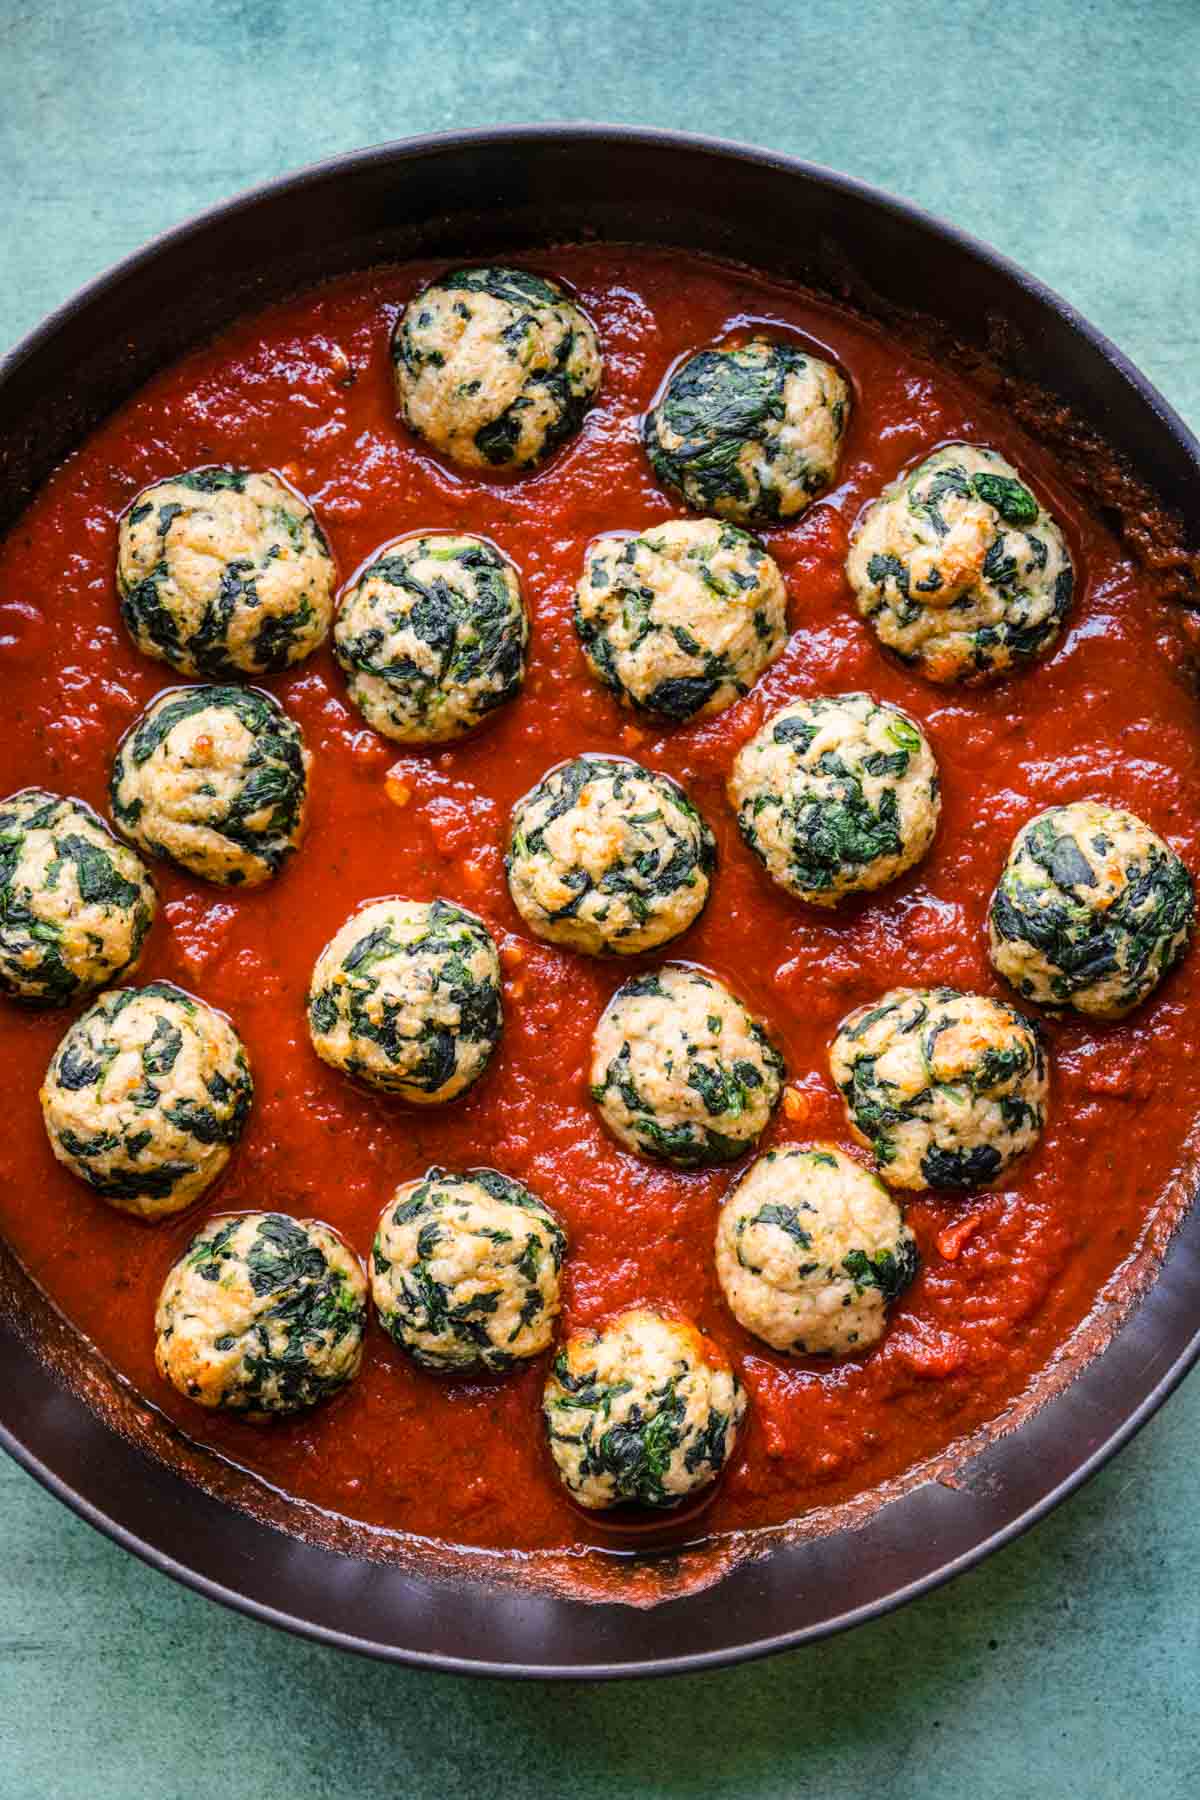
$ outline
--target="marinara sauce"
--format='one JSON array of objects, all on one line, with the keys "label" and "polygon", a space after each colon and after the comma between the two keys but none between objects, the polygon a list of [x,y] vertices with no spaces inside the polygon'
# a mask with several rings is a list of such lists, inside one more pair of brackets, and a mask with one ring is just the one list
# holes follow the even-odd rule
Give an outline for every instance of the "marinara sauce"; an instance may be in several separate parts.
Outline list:
[{"label": "marinara sauce", "polygon": [[[278,470],[314,503],[346,579],[381,542],[417,528],[482,532],[517,564],[535,626],[525,692],[478,736],[450,747],[399,754],[354,714],[328,649],[267,683],[302,726],[314,755],[308,839],[278,881],[249,893],[204,885],[166,864],[156,870],[163,904],[137,979],[169,978],[230,1013],[251,1054],[258,1093],[246,1134],[222,1182],[188,1213],[151,1226],[111,1210],[52,1160],[36,1093],[67,1016],[2,1006],[6,1125],[0,1152],[0,1225],[37,1281],[120,1372],[193,1437],[293,1495],[361,1521],[474,1545],[531,1549],[613,1541],[565,1498],[542,1446],[540,1363],[497,1380],[448,1380],[420,1371],[372,1324],[360,1379],[325,1408],[266,1428],[191,1406],[156,1376],[152,1357],[154,1300],[167,1269],[203,1218],[224,1209],[278,1209],[328,1220],[364,1255],[392,1188],[433,1164],[498,1167],[528,1182],[559,1211],[570,1233],[563,1325],[570,1329],[639,1302],[689,1314],[733,1355],[750,1393],[749,1422],[704,1518],[714,1531],[757,1526],[842,1501],[916,1465],[999,1416],[1028,1388],[1142,1241],[1200,1103],[1200,1068],[1185,1031],[1198,980],[1194,955],[1124,1024],[1050,1020],[1052,1107],[1042,1143],[994,1191],[909,1199],[924,1269],[895,1307],[881,1348],[838,1365],[781,1358],[739,1330],[720,1300],[711,1256],[717,1206],[737,1169],[681,1174],[626,1153],[605,1137],[585,1089],[589,1036],[629,963],[583,959],[530,939],[509,901],[501,851],[510,806],[552,763],[582,750],[629,754],[682,780],[718,834],[720,865],[706,913],[665,952],[715,971],[767,1021],[785,1052],[792,1086],[764,1143],[850,1138],[827,1066],[827,1045],[844,1013],[900,982],[1002,992],[985,955],[985,907],[1017,827],[1045,805],[1093,796],[1135,810],[1197,869],[1198,734],[1177,627],[1105,528],[1082,512],[1045,452],[969,385],[902,340],[805,294],[682,253],[589,246],[524,259],[575,288],[603,339],[605,383],[580,435],[538,472],[507,482],[454,473],[396,423],[387,347],[393,317],[434,267],[389,267],[337,281],[245,320],[161,375],[90,438],[52,478],[0,552],[0,793],[37,783],[106,808],[106,782],[117,738],[175,672],[135,654],[120,623],[113,577],[117,515],[144,483],[218,460]],[[675,358],[758,324],[797,335],[843,366],[856,397],[838,487],[795,524],[766,534],[789,586],[791,641],[748,697],[717,718],[666,730],[625,713],[588,675],[571,626],[571,596],[590,537],[677,516],[640,451],[638,421]],[[998,686],[974,691],[932,688],[884,658],[855,610],[841,567],[855,514],[896,473],[942,440],[963,437],[997,447],[1029,477],[1069,535],[1078,592],[1061,644],[1047,662]],[[941,766],[945,804],[933,851],[895,886],[827,914],[774,889],[739,838],[723,787],[734,752],[772,710],[795,696],[860,689],[899,704],[924,722]],[[312,1054],[302,1006],[314,957],[359,902],[388,894],[448,897],[480,913],[499,939],[505,971],[505,1035],[489,1073],[463,1100],[424,1112],[359,1093]]]}]

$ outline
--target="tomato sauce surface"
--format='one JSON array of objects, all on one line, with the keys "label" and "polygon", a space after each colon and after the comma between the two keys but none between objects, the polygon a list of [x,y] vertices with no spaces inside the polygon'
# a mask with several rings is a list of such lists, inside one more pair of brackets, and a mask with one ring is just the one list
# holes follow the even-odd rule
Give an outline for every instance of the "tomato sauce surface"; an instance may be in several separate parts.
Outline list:
[{"label": "tomato sauce surface", "polygon": [[[136,980],[169,978],[230,1013],[249,1050],[258,1092],[245,1137],[221,1183],[187,1214],[148,1226],[108,1208],[51,1159],[37,1089],[68,1017],[2,1006],[7,1125],[0,1148],[0,1225],[36,1280],[113,1364],[192,1437],[289,1493],[362,1522],[472,1545],[528,1550],[612,1541],[565,1498],[542,1444],[542,1362],[501,1379],[451,1381],[417,1370],[372,1323],[360,1379],[324,1409],[265,1429],[188,1404],[155,1374],[152,1314],[165,1271],[206,1216],[269,1207],[329,1221],[365,1256],[390,1191],[432,1164],[497,1167],[530,1183],[558,1209],[570,1232],[563,1327],[593,1323],[634,1302],[690,1315],[733,1356],[750,1394],[749,1420],[703,1522],[717,1532],[778,1522],[872,1489],[999,1417],[1042,1371],[1145,1235],[1200,1102],[1200,1062],[1185,1048],[1198,971],[1192,955],[1127,1023],[1047,1020],[1053,1088],[1045,1138],[992,1192],[915,1195],[906,1207],[924,1262],[874,1353],[836,1365],[778,1357],[739,1329],[721,1301],[711,1258],[717,1206],[737,1169],[680,1174],[624,1152],[605,1136],[584,1084],[591,1032],[608,997],[639,963],[586,960],[533,940],[508,899],[501,856],[511,803],[557,760],[585,750],[629,754],[682,780],[716,831],[721,862],[701,921],[664,951],[715,971],[767,1021],[786,1055],[792,1086],[763,1144],[851,1139],[826,1063],[842,1015],[896,983],[1003,991],[986,958],[985,908],[1016,829],[1045,805],[1093,796],[1135,810],[1197,869],[1198,732],[1177,628],[1106,529],[1080,509],[1045,453],[976,390],[913,347],[828,303],[683,253],[587,246],[522,259],[573,286],[599,328],[606,360],[603,390],[580,435],[539,472],[509,481],[453,473],[397,424],[386,344],[395,312],[436,269],[412,264],[349,277],[248,318],[159,376],[58,470],[0,551],[0,793],[37,783],[106,806],[115,743],[150,697],[181,678],[136,654],[119,621],[114,581],[116,519],[140,486],[176,471],[218,461],[278,470],[312,501],[330,537],[343,581],[390,536],[422,528],[484,533],[517,564],[534,625],[525,692],[479,735],[448,748],[401,753],[363,725],[327,649],[267,685],[301,724],[314,756],[308,838],[278,881],[248,894],[204,885],[169,865],[155,869],[163,904]],[[787,578],[792,638],[748,697],[715,719],[664,730],[622,711],[588,674],[571,625],[571,594],[592,536],[679,516],[643,459],[637,422],[675,358],[758,324],[798,335],[844,368],[856,397],[837,490],[766,541]],[[884,659],[854,608],[841,565],[860,506],[921,453],[958,436],[995,446],[1015,461],[1068,532],[1078,592],[1061,644],[1046,663],[990,690],[936,689]],[[723,784],[736,748],[786,699],[862,688],[908,709],[926,725],[943,773],[943,817],[931,855],[900,883],[829,915],[772,888],[737,833]],[[387,894],[451,898],[481,914],[499,939],[505,971],[505,1038],[487,1076],[461,1101],[425,1112],[361,1094],[312,1054],[302,1006],[314,958],[353,907]]]}]

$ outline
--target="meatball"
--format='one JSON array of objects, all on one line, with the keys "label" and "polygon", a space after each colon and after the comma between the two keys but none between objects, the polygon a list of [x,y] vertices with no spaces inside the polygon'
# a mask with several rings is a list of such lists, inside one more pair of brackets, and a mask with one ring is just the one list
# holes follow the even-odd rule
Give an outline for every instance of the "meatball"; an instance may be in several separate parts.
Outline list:
[{"label": "meatball", "polygon": [[116,839],[105,823],[84,802],[30,787],[0,801],[0,993],[39,1007],[66,1005],[129,973],[136,965],[157,909],[154,884],[137,853]]},{"label": "meatball", "polygon": [[792,344],[756,337],[740,347],[700,350],[674,369],[659,400],[644,420],[644,445],[655,476],[694,510],[742,522],[780,523],[794,518],[834,482],[850,405],[849,388],[836,368]]},{"label": "meatball", "polygon": [[975,683],[1003,675],[1050,653],[1072,599],[1074,573],[1063,533],[1010,464],[996,450],[955,443],[939,449],[890,487],[863,512],[852,537],[845,570],[861,614],[870,622],[880,642],[932,682]]},{"label": "meatball", "polygon": [[891,1187],[965,1189],[990,1184],[1035,1143],[1045,1124],[1048,1089],[1047,1063],[1038,1027],[1002,1001],[946,988],[923,990],[898,988],[850,1014],[842,1023],[831,1049],[831,1071],[844,1099],[854,1136],[873,1150],[882,1177]]},{"label": "meatball", "polygon": [[516,570],[492,545],[476,537],[445,533],[399,539],[383,548],[356,578],[343,598],[334,632],[334,652],[349,682],[350,697],[372,728],[394,741],[413,744],[447,742],[470,732],[519,692],[524,679],[529,625]]},{"label": "meatball", "polygon": [[426,1368],[450,1372],[485,1369],[499,1373],[547,1349],[559,1309],[559,1275],[566,1246],[565,1231],[549,1207],[519,1182],[488,1168],[457,1173],[434,1167],[421,1179],[401,1184],[382,1213],[372,1251],[372,1293],[381,1323],[396,1342]]},{"label": "meatball", "polygon": [[254,1091],[246,1053],[228,1018],[168,982],[155,982],[142,988],[115,988],[101,995],[69,1029],[52,1057],[39,1097],[54,1156],[114,1207],[149,1219],[179,1211],[193,1203],[221,1175],[243,1130]]},{"label": "meatball", "polygon": [[117,577],[122,617],[138,649],[186,675],[218,680],[279,671],[309,655],[326,638],[332,617],[335,570],[330,547],[309,505],[273,474],[225,467],[205,467],[160,481],[141,491],[119,521]]},{"label": "meatball", "polygon": [[181,1394],[203,1406],[236,1411],[260,1423],[307,1408],[342,1389],[359,1371],[367,1312],[367,1284],[358,1258],[333,1228],[314,1220],[297,1220],[280,1213],[254,1212],[210,1218],[168,1273],[157,1306],[155,1355],[158,1370]]},{"label": "meatball", "polygon": [[509,888],[516,908],[535,935],[589,955],[634,955],[656,948],[686,930],[705,907],[715,866],[715,841],[709,826],[674,779],[624,758],[584,754],[554,767],[514,805],[506,864]]},{"label": "meatball", "polygon": [[555,280],[500,265],[450,271],[419,292],[400,313],[391,344],[399,406],[407,426],[457,465],[468,469],[529,468],[576,432],[600,384],[602,364],[596,333],[587,317]]},{"label": "meatball", "polygon": [[544,1393],[543,1408],[550,1450],[563,1482],[576,1502],[593,1511],[627,1503],[666,1510],[713,1483],[729,1459],[747,1405],[743,1386],[725,1358],[692,1323],[672,1320],[644,1308],[622,1313],[601,1329],[572,1333],[556,1357]]},{"label": "meatball", "polygon": [[255,689],[202,686],[164,691],[153,700],[120,743],[111,778],[112,812],[119,828],[144,851],[171,859],[196,876],[221,885],[253,887],[272,879],[298,844],[304,830],[310,757],[299,728],[270,695]]},{"label": "meatball", "polygon": [[799,1355],[845,1356],[869,1349],[884,1335],[887,1305],[909,1285],[920,1264],[916,1244],[897,1205],[878,1178],[831,1145],[772,1149],[757,1159],[735,1185],[722,1206],[716,1234],[716,1271],[726,1301],[739,1324],[778,1351]]},{"label": "meatball", "polygon": [[670,964],[626,982],[614,995],[594,1031],[589,1089],[607,1127],[626,1147],[686,1169],[729,1161],[754,1146],[779,1102],[786,1073],[784,1062],[761,1023],[716,979],[695,968]]},{"label": "meatball", "polygon": [[389,898],[362,906],[347,920],[320,955],[313,970],[307,1002],[310,1034],[316,1054],[333,1068],[420,1106],[456,1099],[484,1074],[502,1031],[499,957],[493,938],[480,918],[441,898],[428,903]]},{"label": "meatball", "polygon": [[785,585],[776,564],[757,540],[733,525],[705,520],[672,521],[637,535],[609,535],[592,543],[574,601],[575,626],[586,657],[597,677],[624,701],[651,714],[677,721],[719,713],[747,692],[759,674],[781,651],[787,638]]},{"label": "meatball", "polygon": [[1103,1018],[1120,1018],[1147,997],[1184,951],[1191,931],[1195,907],[1192,878],[1174,851],[1136,816],[1101,803],[1085,801],[1048,809],[1027,824],[1017,836],[989,910],[990,955],[996,970],[1024,996],[1049,1007],[1072,1005],[1077,1011]]},{"label": "meatball", "polygon": [[940,813],[940,787],[937,765],[922,730],[904,711],[860,693],[793,702],[771,716],[735,759],[728,789],[744,839],[775,882],[798,898],[815,905],[834,906],[847,895],[881,887],[911,868],[929,849]]}]

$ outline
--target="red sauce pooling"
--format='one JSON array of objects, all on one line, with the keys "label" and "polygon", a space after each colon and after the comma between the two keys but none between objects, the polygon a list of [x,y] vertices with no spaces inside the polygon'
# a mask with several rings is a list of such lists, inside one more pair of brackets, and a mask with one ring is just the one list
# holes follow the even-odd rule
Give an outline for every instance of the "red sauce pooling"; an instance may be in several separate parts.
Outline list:
[{"label": "red sauce pooling", "polygon": [[[705,1520],[714,1530],[758,1526],[843,1500],[919,1463],[1004,1412],[1061,1345],[1144,1234],[1200,1102],[1200,1063],[1183,1048],[1198,975],[1194,956],[1124,1025],[1050,1021],[1053,1111],[1042,1143],[995,1193],[916,1197],[907,1207],[925,1262],[876,1353],[838,1366],[784,1361],[741,1332],[724,1309],[711,1266],[714,1217],[730,1171],[682,1174],[654,1167],[607,1141],[586,1096],[584,1070],[594,1020],[630,967],[578,958],[531,940],[507,898],[501,846],[510,804],[554,762],[584,749],[631,754],[683,781],[716,830],[722,861],[706,915],[667,951],[715,970],[773,1025],[795,1086],[765,1141],[850,1140],[825,1057],[839,1018],[890,985],[942,983],[1001,993],[985,955],[984,908],[1016,828],[1044,805],[1091,795],[1131,807],[1197,867],[1197,729],[1174,627],[1111,537],[1058,483],[1051,460],[976,392],[913,349],[828,304],[680,253],[588,247],[525,259],[574,286],[600,329],[606,360],[604,389],[580,436],[539,473],[508,483],[453,474],[396,425],[386,347],[394,314],[433,269],[412,265],[348,278],[248,319],[159,376],[56,473],[0,552],[0,793],[36,782],[104,809],[112,748],[143,704],[179,677],[135,654],[119,622],[113,577],[117,514],[147,481],[214,460],[279,469],[312,501],[328,531],[344,578],[383,540],[418,527],[483,532],[516,561],[535,623],[525,694],[481,735],[456,747],[400,756],[357,718],[328,650],[269,684],[302,725],[315,756],[308,841],[278,882],[250,894],[204,886],[166,865],[157,870],[163,904],[138,980],[169,977],[231,1013],[251,1053],[258,1096],[243,1143],[219,1187],[190,1213],[150,1227],[111,1211],[51,1160],[36,1090],[67,1019],[2,1007],[7,1121],[0,1157],[0,1224],[33,1275],[114,1364],[190,1434],[289,1492],[359,1520],[469,1544],[527,1549],[613,1540],[567,1502],[544,1456],[539,1413],[541,1365],[493,1381],[449,1383],[415,1369],[373,1324],[360,1379],[324,1410],[266,1429],[194,1408],[160,1381],[152,1365],[153,1306],[165,1271],[204,1216],[228,1209],[275,1208],[325,1218],[364,1255],[392,1187],[432,1164],[497,1166],[531,1183],[557,1207],[571,1232],[563,1324],[577,1326],[639,1301],[689,1313],[734,1356],[751,1394],[749,1422]],[[840,487],[795,526],[768,534],[789,586],[792,641],[751,695],[716,720],[661,732],[627,716],[588,678],[571,626],[571,593],[590,537],[675,516],[639,450],[637,420],[675,358],[758,322],[799,333],[842,363],[856,392]],[[990,691],[936,690],[886,662],[856,614],[841,570],[849,528],[862,503],[922,452],[958,436],[997,446],[1030,476],[1067,531],[1080,580],[1068,631],[1050,662]],[[722,787],[734,750],[788,697],[860,688],[901,704],[925,722],[942,767],[945,806],[935,848],[920,869],[878,897],[826,916],[780,895],[741,844]],[[464,1101],[424,1113],[360,1095],[312,1055],[301,1006],[315,955],[358,902],[390,893],[451,898],[480,912],[499,937],[506,970],[506,1034],[490,1073]],[[384,787],[395,763],[408,802],[398,809]]]}]

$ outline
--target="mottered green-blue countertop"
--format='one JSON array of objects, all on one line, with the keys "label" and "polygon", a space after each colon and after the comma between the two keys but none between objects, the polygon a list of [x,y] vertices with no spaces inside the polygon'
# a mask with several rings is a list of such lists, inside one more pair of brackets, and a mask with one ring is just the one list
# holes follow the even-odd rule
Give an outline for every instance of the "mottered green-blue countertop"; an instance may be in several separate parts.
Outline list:
[{"label": "mottered green-blue countertop", "polygon": [[[1195,0],[760,0],[752,9],[688,0],[213,0],[71,0],[57,8],[0,0],[0,343],[14,340],[84,280],[164,227],[244,186],[332,152],[419,131],[506,122],[585,118],[709,131],[801,154],[904,194],[992,242],[1059,289],[1122,346],[1192,422],[1200,421],[1200,9]],[[674,1681],[598,1687],[475,1682],[365,1663],[228,1614],[137,1563],[69,1514],[12,1463],[0,1463],[0,1800],[322,1800],[326,1796],[508,1799],[731,1795],[743,1800],[870,1795],[873,1800],[1192,1800],[1200,1791],[1200,1378],[1193,1377],[1121,1458],[1030,1535],[946,1589],[853,1634],[762,1664]]]}]

